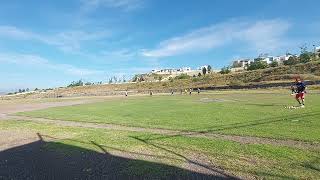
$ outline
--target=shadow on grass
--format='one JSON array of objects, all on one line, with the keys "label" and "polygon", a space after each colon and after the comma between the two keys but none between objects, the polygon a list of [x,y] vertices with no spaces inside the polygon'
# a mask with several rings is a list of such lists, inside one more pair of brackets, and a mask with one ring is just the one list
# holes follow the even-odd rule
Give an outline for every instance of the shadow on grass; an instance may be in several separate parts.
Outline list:
[{"label": "shadow on grass", "polygon": [[120,157],[109,154],[105,148],[96,143],[92,142],[93,145],[101,149],[103,153],[101,153],[79,147],[56,142],[45,142],[39,134],[39,140],[31,143],[5,150],[0,152],[0,179],[57,179],[61,180],[66,179],[231,179],[222,174],[220,175],[209,175],[195,172],[159,163]]},{"label": "shadow on grass", "polygon": [[195,165],[210,171],[211,172],[218,173],[216,174],[221,174],[229,179],[240,179],[232,175],[226,173],[226,172],[219,168],[215,167],[211,165],[207,165],[200,162],[198,162],[187,157],[175,151],[169,149],[164,146],[162,146],[156,143],[153,143],[149,141],[145,140],[135,136],[130,136],[130,137],[148,145],[149,145],[160,150],[168,153],[174,155],[183,159],[189,163],[193,165]]}]

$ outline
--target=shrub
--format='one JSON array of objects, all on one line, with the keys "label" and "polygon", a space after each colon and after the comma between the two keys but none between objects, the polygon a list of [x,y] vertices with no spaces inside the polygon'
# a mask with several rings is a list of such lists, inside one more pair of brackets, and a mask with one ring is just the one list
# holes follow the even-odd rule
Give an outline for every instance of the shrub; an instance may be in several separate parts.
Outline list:
[{"label": "shrub", "polygon": [[279,65],[280,64],[276,61],[273,61],[270,65],[270,67],[278,67]]},{"label": "shrub", "polygon": [[294,65],[299,63],[299,59],[295,56],[290,56],[292,57],[288,57],[290,58],[286,61],[284,61],[284,65]]},{"label": "shrub", "polygon": [[265,62],[260,60],[256,60],[258,61],[255,61],[248,66],[247,70],[251,71],[250,70],[264,69],[268,67],[268,64]]},{"label": "shrub", "polygon": [[185,74],[181,74],[177,76],[176,75],[175,79],[188,79],[191,77],[189,75]]},{"label": "shrub", "polygon": [[231,72],[230,67],[223,67],[220,72],[222,74],[227,74]]}]

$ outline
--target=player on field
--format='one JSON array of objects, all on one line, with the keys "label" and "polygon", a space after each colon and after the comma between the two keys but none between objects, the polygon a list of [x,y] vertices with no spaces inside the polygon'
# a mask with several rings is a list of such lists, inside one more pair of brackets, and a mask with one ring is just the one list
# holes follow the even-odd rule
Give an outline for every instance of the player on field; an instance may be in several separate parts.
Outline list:
[{"label": "player on field", "polygon": [[295,97],[300,106],[300,107],[304,108],[305,102],[306,86],[304,82],[299,78],[296,78],[296,82],[295,82],[294,86],[291,87],[292,91],[292,94],[296,96]]}]

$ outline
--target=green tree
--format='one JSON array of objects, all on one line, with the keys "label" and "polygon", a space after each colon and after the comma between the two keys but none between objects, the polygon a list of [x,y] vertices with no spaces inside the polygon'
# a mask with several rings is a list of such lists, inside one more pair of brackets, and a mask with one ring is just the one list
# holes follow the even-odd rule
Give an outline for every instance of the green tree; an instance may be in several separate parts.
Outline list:
[{"label": "green tree", "polygon": [[276,61],[273,61],[270,65],[270,67],[278,67],[279,65],[280,64]]},{"label": "green tree", "polygon": [[299,59],[295,56],[290,56],[289,59],[283,62],[285,66],[286,65],[294,65],[299,63]]},{"label": "green tree", "polygon": [[209,74],[210,73],[211,73],[212,68],[209,64],[207,68]]},{"label": "green tree", "polygon": [[310,61],[311,61],[311,59],[312,53],[308,52],[304,52],[300,54],[299,58],[301,63],[306,63]]},{"label": "green tree", "polygon": [[203,76],[204,75],[205,76],[207,72],[207,70],[204,66],[202,69]]},{"label": "green tree", "polygon": [[264,69],[268,67],[268,65],[265,61],[259,60],[257,60],[255,61],[248,66],[247,70],[251,71],[250,70]]},{"label": "green tree", "polygon": [[227,74],[231,72],[230,67],[226,66],[222,68],[220,72],[222,74]]}]

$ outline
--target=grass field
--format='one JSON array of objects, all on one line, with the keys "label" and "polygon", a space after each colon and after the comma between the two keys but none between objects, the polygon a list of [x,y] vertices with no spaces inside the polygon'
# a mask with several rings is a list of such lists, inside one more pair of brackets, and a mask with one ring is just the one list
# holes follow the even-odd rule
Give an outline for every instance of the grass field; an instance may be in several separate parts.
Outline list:
[{"label": "grass field", "polygon": [[19,114],[34,117],[42,117],[52,119],[59,119],[71,121],[77,121],[101,123],[122,124],[120,125],[158,128],[219,133],[278,138],[279,139],[293,139],[307,141],[320,141],[320,96],[317,94],[308,94],[306,100],[306,108],[302,109],[288,110],[283,107],[297,104],[295,100],[286,91],[266,92],[253,91],[251,92],[232,91],[228,92],[215,94],[207,94],[188,96],[167,96],[137,97],[121,98],[104,102],[91,104],[52,108],[43,110],[21,113]]},{"label": "grass field", "polygon": [[[67,154],[79,153],[78,150],[69,146],[82,147],[81,151],[90,150],[101,152],[100,146],[110,153],[128,153],[134,157],[145,159],[169,165],[182,167],[186,162],[199,159],[206,161],[208,163],[221,168],[228,172],[241,177],[251,179],[253,178],[292,179],[296,178],[315,179],[319,176],[320,161],[319,152],[298,149],[287,147],[256,144],[244,144],[221,140],[211,140],[203,138],[199,138],[175,137],[167,138],[161,135],[146,133],[119,131],[110,131],[81,128],[70,128],[48,124],[16,121],[0,121],[0,130],[6,130],[29,131],[57,138],[54,143],[47,145],[46,149],[61,151]],[[151,173],[147,164],[141,163],[137,168],[136,164],[129,165],[128,171],[136,175],[149,174],[156,177],[165,178],[170,173],[176,172],[165,172],[161,167],[153,168]],[[148,157],[141,155],[146,153]],[[98,148],[95,144],[99,144]]]},{"label": "grass field", "polygon": [[[27,116],[24,121],[9,120],[0,122],[0,132],[10,130],[15,132],[24,131],[42,134],[55,142],[46,144],[45,149],[54,150],[68,154],[72,154],[87,150],[99,152],[108,152],[116,156],[125,154],[131,158],[145,160],[140,162],[129,161],[123,173],[138,176],[147,174],[151,177],[165,178],[176,173],[186,173],[170,167],[176,167],[185,168],[192,164],[204,167],[217,167],[230,174],[246,179],[317,179],[320,175],[320,152],[319,148],[320,138],[320,98],[316,91],[307,95],[306,108],[290,110],[283,107],[297,104],[287,91],[277,90],[264,91],[260,90],[252,91],[233,91],[211,92],[199,95],[168,95],[120,97],[107,99],[103,102],[63,107],[58,107],[35,111],[18,113],[18,115]],[[203,133],[245,137],[251,138],[258,137],[266,137],[273,141],[279,141],[283,142],[290,141],[307,143],[309,147],[297,147],[290,144],[268,144],[261,142],[245,142],[214,138],[167,135],[147,132],[136,132],[120,130],[101,129],[84,127],[69,127],[47,122],[33,122],[32,117],[90,123],[123,125],[121,126],[166,129],[199,133]],[[163,165],[151,165],[146,162],[155,162]]]}]

